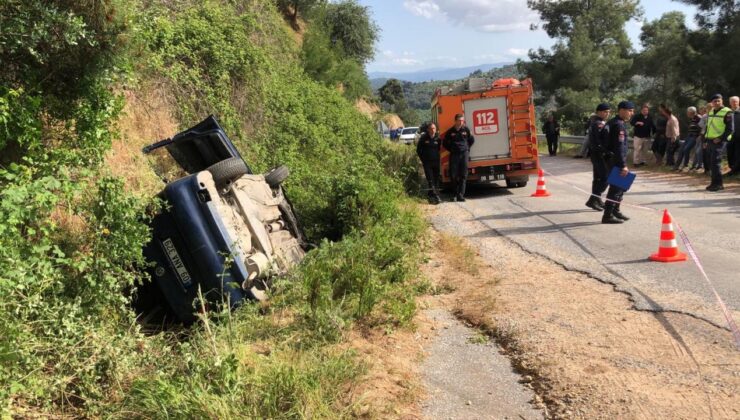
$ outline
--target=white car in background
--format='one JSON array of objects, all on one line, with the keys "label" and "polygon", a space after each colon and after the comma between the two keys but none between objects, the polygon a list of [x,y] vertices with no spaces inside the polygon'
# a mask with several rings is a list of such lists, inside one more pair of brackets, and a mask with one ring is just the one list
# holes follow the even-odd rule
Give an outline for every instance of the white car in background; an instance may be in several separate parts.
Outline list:
[{"label": "white car in background", "polygon": [[406,127],[402,129],[402,130],[399,136],[398,141],[399,143],[408,144],[414,144],[419,136],[419,127]]}]

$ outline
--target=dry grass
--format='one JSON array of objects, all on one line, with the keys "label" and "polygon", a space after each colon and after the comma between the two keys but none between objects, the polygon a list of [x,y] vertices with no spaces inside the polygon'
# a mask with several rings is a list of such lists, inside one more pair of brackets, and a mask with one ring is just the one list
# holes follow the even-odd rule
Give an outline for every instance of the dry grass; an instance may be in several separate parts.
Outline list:
[{"label": "dry grass", "polygon": [[423,354],[422,341],[430,336],[431,324],[419,314],[414,322],[417,330],[398,330],[388,335],[376,329],[354,330],[350,333],[348,339],[349,347],[355,350],[368,368],[366,375],[353,385],[347,403],[354,407],[353,417],[379,419],[393,418],[398,419],[421,419],[419,404],[423,391],[419,378],[418,366]]},{"label": "dry grass", "polygon": [[399,127],[403,127],[404,125],[403,121],[395,114],[385,114],[382,119],[390,129],[394,129]]},{"label": "dry grass", "polygon": [[114,141],[111,150],[106,157],[106,163],[112,175],[122,177],[126,182],[126,188],[135,194],[152,195],[157,194],[163,185],[153,169],[158,165],[163,167],[155,172],[166,172],[165,165],[156,160],[151,165],[141,151],[143,147],[158,140],[169,137],[178,131],[178,126],[174,117],[173,106],[164,84],[151,83],[135,91],[124,91],[125,103],[123,114],[118,123],[120,138]]},{"label": "dry grass", "polygon": [[452,266],[455,271],[471,275],[478,275],[480,272],[481,263],[478,259],[477,253],[464,241],[452,235],[443,233],[439,235],[437,244],[438,248],[443,254],[446,261]]},{"label": "dry grass", "polygon": [[355,103],[355,108],[363,114],[372,119],[379,111],[380,113],[380,108],[375,104],[367,102],[364,98],[359,98]]}]

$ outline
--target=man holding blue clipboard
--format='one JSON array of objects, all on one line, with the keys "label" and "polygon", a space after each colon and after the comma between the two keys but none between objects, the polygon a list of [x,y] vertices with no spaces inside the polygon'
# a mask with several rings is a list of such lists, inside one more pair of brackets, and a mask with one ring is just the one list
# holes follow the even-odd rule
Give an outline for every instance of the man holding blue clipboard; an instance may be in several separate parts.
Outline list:
[{"label": "man holding blue clipboard", "polygon": [[618,114],[608,122],[608,136],[604,145],[605,156],[609,161],[611,168],[610,176],[607,180],[610,185],[608,191],[602,219],[603,224],[618,224],[630,219],[621,213],[620,206],[624,193],[631,185],[635,174],[630,174],[626,164],[628,149],[628,134],[627,123],[634,113],[634,104],[629,101],[623,101],[618,104]]}]

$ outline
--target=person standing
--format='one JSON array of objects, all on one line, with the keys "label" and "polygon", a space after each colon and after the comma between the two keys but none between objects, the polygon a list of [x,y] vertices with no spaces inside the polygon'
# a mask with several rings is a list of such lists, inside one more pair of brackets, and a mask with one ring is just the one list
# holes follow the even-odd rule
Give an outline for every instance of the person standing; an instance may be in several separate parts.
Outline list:
[{"label": "person standing", "polygon": [[651,143],[652,137],[655,132],[655,124],[649,114],[649,105],[647,104],[642,105],[640,114],[636,114],[630,121],[630,125],[634,127],[633,136],[633,163],[635,167],[647,165],[644,156],[645,149],[649,149],[648,145]]},{"label": "person standing", "polygon": [[684,143],[680,148],[678,158],[673,167],[673,171],[679,171],[687,167],[688,167],[691,155],[691,151],[694,149],[701,130],[699,124],[702,118],[697,115],[697,109],[692,106],[687,108],[688,126],[688,131],[686,139]]},{"label": "person standing", "polygon": [[547,119],[543,126],[543,130],[546,136],[548,146],[549,156],[556,156],[558,148],[558,141],[560,134],[560,126],[551,113]]},{"label": "person standing", "polygon": [[733,133],[728,140],[727,147],[727,153],[728,163],[730,170],[726,175],[732,176],[740,173],[740,98],[737,96],[733,96],[729,98],[729,103],[733,116],[733,124],[734,128]]},{"label": "person standing", "polygon": [[667,118],[661,113],[659,108],[658,116],[656,119],[655,130],[655,134],[653,142],[651,149],[654,154],[656,162],[656,166],[660,166],[663,164],[663,160],[666,150],[666,134]]},{"label": "person standing", "polygon": [[680,135],[680,131],[678,119],[673,114],[672,109],[666,105],[660,104],[659,110],[666,120],[666,129],[665,133],[666,143],[666,166],[675,166],[675,156],[678,149],[679,143],[678,139]]},{"label": "person standing", "polygon": [[[626,164],[628,149],[628,133],[626,121],[630,121],[634,113],[634,104],[629,101],[623,101],[618,104],[618,114],[608,122],[607,142],[604,146],[610,159],[609,171],[616,167],[620,172],[620,176],[625,177],[629,172],[628,168]],[[604,207],[604,213],[602,217],[602,223],[607,224],[619,224],[630,219],[621,212],[620,207],[624,192],[622,188],[614,185],[610,185],[607,195],[607,201]]]},{"label": "person standing", "polygon": [[426,180],[429,188],[428,193],[429,202],[433,204],[438,204],[442,201],[439,194],[440,182],[440,153],[441,141],[437,133],[437,129],[435,123],[430,123],[427,127],[425,132],[421,136],[417,144],[416,153],[422,163]]},{"label": "person standing", "polygon": [[593,123],[596,117],[596,113],[592,113],[587,120],[586,124],[584,141],[581,148],[579,153],[573,157],[576,158],[581,158],[590,156],[592,152],[590,145],[590,131]]},{"label": "person standing", "polygon": [[591,146],[591,152],[590,157],[593,168],[593,175],[591,196],[585,204],[586,206],[598,211],[604,211],[604,203],[601,198],[601,196],[607,188],[608,166],[605,155],[604,141],[605,135],[609,131],[605,124],[610,112],[610,106],[605,103],[601,103],[596,108],[596,112],[588,131],[588,141]]},{"label": "person standing", "polygon": [[707,110],[706,106],[700,106],[698,112],[698,116],[701,120],[698,122],[699,134],[696,143],[694,159],[690,171],[698,171],[700,168],[701,170],[709,166],[705,165],[704,158],[704,150],[703,146],[704,140],[704,134],[706,129],[707,117]]},{"label": "person standing", "polygon": [[474,143],[474,138],[467,126],[464,125],[464,118],[463,114],[455,114],[455,124],[444,133],[443,145],[450,153],[449,173],[454,187],[455,195],[452,201],[465,201],[464,197],[465,193],[468,170],[469,151]]},{"label": "person standing", "polygon": [[719,191],[724,189],[721,168],[721,161],[723,148],[728,138],[734,132],[734,120],[732,111],[723,105],[723,96],[719,93],[712,96],[710,100],[712,108],[708,113],[707,127],[705,136],[706,138],[706,150],[708,150],[710,156],[711,176],[711,184],[705,188],[711,192]]}]

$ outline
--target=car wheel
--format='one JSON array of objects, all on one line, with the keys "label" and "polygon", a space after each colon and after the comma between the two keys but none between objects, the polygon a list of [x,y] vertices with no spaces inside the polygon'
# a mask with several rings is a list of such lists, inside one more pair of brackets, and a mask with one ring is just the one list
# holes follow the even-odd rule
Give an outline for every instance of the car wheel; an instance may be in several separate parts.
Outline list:
[{"label": "car wheel", "polygon": [[221,185],[229,181],[248,173],[248,169],[246,163],[240,158],[236,157],[232,157],[216,163],[208,167],[206,170],[212,174],[214,181],[217,185]]},{"label": "car wheel", "polygon": [[282,165],[275,168],[269,172],[264,176],[266,182],[270,187],[275,188],[279,186],[289,175],[289,170],[287,166]]}]

